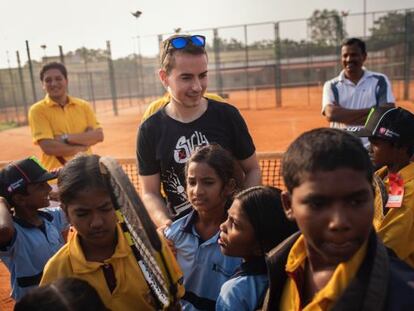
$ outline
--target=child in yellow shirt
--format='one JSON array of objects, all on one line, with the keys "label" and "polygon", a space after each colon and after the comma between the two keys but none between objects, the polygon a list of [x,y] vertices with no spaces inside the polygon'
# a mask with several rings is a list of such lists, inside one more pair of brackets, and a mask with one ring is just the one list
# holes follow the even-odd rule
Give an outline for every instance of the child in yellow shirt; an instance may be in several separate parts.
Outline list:
[{"label": "child in yellow shirt", "polygon": [[[99,157],[95,155],[91,156],[82,155],[68,162],[60,172],[58,180],[59,193],[63,208],[70,222],[76,230],[66,245],[50,259],[45,268],[40,285],[51,283],[55,280],[64,277],[76,277],[87,281],[96,289],[106,306],[113,311],[140,310],[153,310],[158,308],[155,296],[146,281],[135,256],[118,222],[114,207],[105,181],[99,167]],[[178,288],[178,300],[183,294],[184,289],[178,283],[182,276],[177,264],[169,248],[163,243],[162,251],[167,262],[174,270],[173,280]]]},{"label": "child in yellow shirt", "polygon": [[285,154],[282,163],[283,176],[287,191],[282,193],[282,202],[288,219],[296,221],[301,233],[294,234],[270,252],[267,259],[269,275],[269,289],[266,296],[263,310],[412,310],[414,306],[414,272],[408,265],[389,253],[375,233],[372,224],[374,209],[374,192],[372,187],[373,169],[368,154],[358,138],[338,129],[322,129],[312,130],[303,134],[292,143]]}]

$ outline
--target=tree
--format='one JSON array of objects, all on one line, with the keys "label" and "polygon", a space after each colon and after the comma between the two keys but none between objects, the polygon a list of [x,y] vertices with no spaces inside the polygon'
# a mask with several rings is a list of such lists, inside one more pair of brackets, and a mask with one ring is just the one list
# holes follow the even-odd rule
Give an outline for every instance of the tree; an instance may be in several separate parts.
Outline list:
[{"label": "tree", "polygon": [[315,10],[312,15],[309,19],[309,23],[311,39],[313,41],[319,45],[324,46],[334,46],[339,44],[347,35],[344,25],[343,21],[343,17],[339,14],[337,10],[330,10],[324,9],[323,11]]},{"label": "tree", "polygon": [[83,47],[76,49],[73,53],[73,51],[66,53],[66,56],[71,57],[75,56],[79,56],[82,59],[87,61],[88,62],[105,61],[107,58],[107,54],[106,50],[100,49],[89,49],[85,47]]},{"label": "tree", "polygon": [[[216,42],[218,46],[220,51],[236,51],[244,49],[245,45],[244,43],[234,38],[226,39],[220,38],[222,37],[217,37]],[[209,51],[214,51],[214,48],[208,44],[207,43],[206,48]]]},{"label": "tree", "polygon": [[378,49],[388,47],[391,45],[402,43],[406,40],[406,31],[412,36],[414,29],[414,12],[407,12],[405,13],[391,12],[381,17],[374,21],[372,29],[370,27],[371,35],[369,39],[368,38],[369,47],[374,49]]}]

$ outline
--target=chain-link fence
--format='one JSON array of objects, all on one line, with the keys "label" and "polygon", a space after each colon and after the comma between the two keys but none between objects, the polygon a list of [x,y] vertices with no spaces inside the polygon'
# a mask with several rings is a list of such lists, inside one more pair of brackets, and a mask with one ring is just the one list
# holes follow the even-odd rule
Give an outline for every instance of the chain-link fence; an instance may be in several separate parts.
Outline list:
[{"label": "chain-link fence", "polygon": [[[346,37],[361,37],[367,42],[368,56],[365,66],[370,70],[384,73],[391,79],[396,100],[414,100],[414,60],[414,9],[352,14],[334,11],[315,11],[311,18],[194,30],[183,33],[206,35],[209,60],[209,91],[219,93],[241,109],[259,109],[293,105],[307,105],[320,104],[323,82],[339,74],[341,69],[340,58],[340,43]],[[0,70],[0,121],[23,123],[27,122],[27,110],[30,105],[44,96],[38,76],[41,66],[47,61],[63,61],[69,70],[69,91],[71,95],[87,99],[97,112],[112,110],[115,116],[122,107],[139,106],[141,110],[153,99],[162,95],[164,91],[157,78],[159,43],[170,34],[135,37],[137,49],[125,57],[113,59],[111,49],[121,43],[114,40],[106,43],[106,49],[81,49],[64,53],[64,47],[60,47],[60,55],[53,57],[45,57],[39,62],[30,59],[29,42],[25,54],[25,62],[20,66],[22,55],[16,55],[18,67]]]}]

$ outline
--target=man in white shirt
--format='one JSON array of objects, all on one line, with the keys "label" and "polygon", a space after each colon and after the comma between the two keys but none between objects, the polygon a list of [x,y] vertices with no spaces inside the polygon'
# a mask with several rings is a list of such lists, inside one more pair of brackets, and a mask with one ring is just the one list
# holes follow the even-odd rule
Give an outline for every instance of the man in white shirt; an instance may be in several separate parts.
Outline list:
[{"label": "man in white shirt", "polygon": [[383,74],[366,70],[363,66],[367,56],[365,43],[361,40],[357,38],[351,38],[346,40],[342,43],[341,52],[341,60],[343,69],[339,75],[333,79],[325,82],[323,90],[322,113],[330,123],[330,126],[336,128],[359,127],[363,126],[371,108],[375,106],[394,106],[395,101],[388,78]]}]

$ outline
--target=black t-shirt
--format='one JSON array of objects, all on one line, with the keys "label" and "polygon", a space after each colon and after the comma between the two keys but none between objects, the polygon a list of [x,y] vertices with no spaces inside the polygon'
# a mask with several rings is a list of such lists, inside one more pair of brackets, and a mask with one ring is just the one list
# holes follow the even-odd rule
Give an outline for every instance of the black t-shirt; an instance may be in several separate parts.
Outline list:
[{"label": "black t-shirt", "polygon": [[246,124],[238,110],[229,104],[217,102],[209,99],[207,109],[202,116],[192,122],[184,123],[175,120],[167,115],[164,107],[145,121],[140,127],[137,142],[137,154],[139,174],[145,176],[160,173],[160,178],[169,203],[175,215],[183,215],[187,213],[191,205],[188,201],[185,189],[185,178],[184,167],[193,152],[199,147],[212,143],[216,143],[229,150],[236,159],[243,160],[254,154],[255,148]]}]

